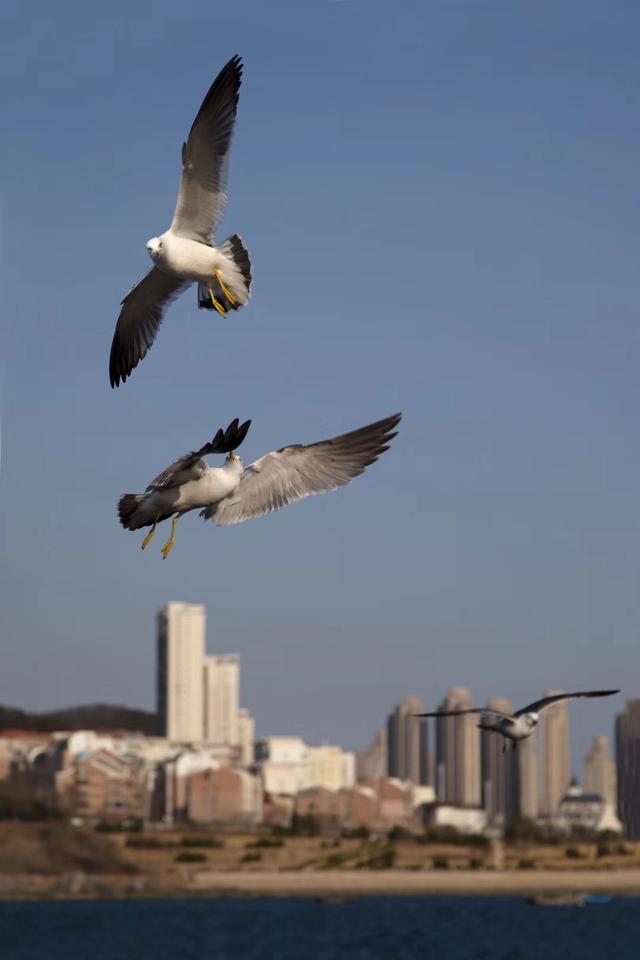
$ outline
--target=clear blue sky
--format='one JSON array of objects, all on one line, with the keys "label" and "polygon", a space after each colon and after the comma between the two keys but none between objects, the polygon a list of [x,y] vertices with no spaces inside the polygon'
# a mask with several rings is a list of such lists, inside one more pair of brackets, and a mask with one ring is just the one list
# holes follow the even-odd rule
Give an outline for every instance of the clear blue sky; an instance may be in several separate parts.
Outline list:
[{"label": "clear blue sky", "polygon": [[[503,694],[522,704],[548,687],[622,686],[625,696],[640,695],[639,324],[640,9],[632,2],[345,2],[51,3],[6,1],[1,16],[2,216],[2,565],[0,702],[40,709],[97,700],[154,705],[154,610],[170,598],[207,603],[210,651],[242,654],[242,701],[256,715],[259,734],[290,733],[361,747],[405,693],[435,704],[451,684],[467,684],[478,702]],[[221,234],[241,232],[253,256],[255,283],[251,305],[227,321],[197,310],[190,294],[174,305],[148,358],[119,391],[108,387],[108,353],[120,299],[149,266],[144,243],[170,223],[178,181],[180,147],[202,97],[219,68],[237,51],[247,62],[230,168],[230,200]],[[121,492],[139,490],[173,458],[203,442],[235,415],[255,421],[242,453],[250,460],[284,443],[321,439],[400,409],[405,415],[391,452],[351,487],[241,528],[219,529],[185,517],[169,561],[118,527],[114,506]],[[572,729],[578,757],[592,734],[609,731],[617,702],[572,705]]]}]

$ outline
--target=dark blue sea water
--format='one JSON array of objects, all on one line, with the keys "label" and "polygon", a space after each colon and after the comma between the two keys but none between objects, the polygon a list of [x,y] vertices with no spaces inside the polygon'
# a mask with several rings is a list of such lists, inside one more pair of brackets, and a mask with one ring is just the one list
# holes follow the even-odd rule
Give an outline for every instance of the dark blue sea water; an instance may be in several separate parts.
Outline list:
[{"label": "dark blue sea water", "polygon": [[324,904],[302,899],[123,902],[0,903],[0,960],[261,960],[464,960],[637,960],[640,956],[640,900],[628,898],[585,907],[533,907],[516,898],[365,898],[344,904]]}]

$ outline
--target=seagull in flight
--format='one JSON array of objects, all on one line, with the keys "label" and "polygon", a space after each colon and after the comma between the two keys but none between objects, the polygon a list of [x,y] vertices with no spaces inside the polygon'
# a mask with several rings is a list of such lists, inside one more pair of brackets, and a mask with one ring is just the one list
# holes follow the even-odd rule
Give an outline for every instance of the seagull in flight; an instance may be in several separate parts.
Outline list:
[{"label": "seagull in flight", "polygon": [[243,65],[240,57],[234,56],[223,68],[206,94],[182,150],[182,172],[175,212],[169,229],[148,241],[146,246],[154,266],[132,289],[123,300],[112,343],[109,366],[111,387],[115,387],[126,380],[150,348],[169,305],[194,282],[198,284],[198,308],[215,310],[221,317],[249,302],[251,282],[251,265],[248,253],[240,237],[234,234],[218,245],[213,245],[213,234],[222,217],[226,202],[226,179],[229,149],[237,110]]},{"label": "seagull in flight", "polygon": [[491,708],[470,708],[457,711],[438,711],[415,714],[416,717],[439,717],[458,716],[464,714],[481,714],[481,722],[477,725],[482,729],[499,733],[504,737],[503,752],[507,749],[506,739],[512,741],[512,749],[515,750],[518,742],[527,738],[533,734],[539,722],[539,713],[545,708],[556,702],[580,698],[588,698],[609,696],[619,693],[619,690],[600,690],[550,694],[516,711],[513,715]]},{"label": "seagull in flight", "polygon": [[[213,439],[198,450],[185,455],[173,463],[153,480],[142,494],[124,494],[118,502],[118,516],[122,526],[129,531],[151,526],[141,545],[144,550],[153,538],[158,523],[172,517],[170,538],[162,549],[163,558],[167,558],[175,542],[175,530],[178,519],[184,514],[195,509],[201,509],[200,516],[222,526],[237,524],[266,515],[309,496],[330,491],[347,484],[378,459],[395,436],[402,415],[396,414],[351,432],[310,445],[291,445],[269,453],[245,468],[242,459],[234,453],[247,435],[251,420],[240,425],[238,417],[224,431],[219,429]],[[209,467],[203,458],[210,454],[228,454],[223,467]]]}]

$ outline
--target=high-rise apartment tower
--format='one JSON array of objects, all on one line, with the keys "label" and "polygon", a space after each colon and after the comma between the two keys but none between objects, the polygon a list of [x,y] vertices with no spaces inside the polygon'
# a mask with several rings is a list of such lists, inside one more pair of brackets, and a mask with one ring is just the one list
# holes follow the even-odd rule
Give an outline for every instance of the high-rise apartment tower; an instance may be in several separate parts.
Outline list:
[{"label": "high-rise apartment tower", "polygon": [[616,759],[618,790],[618,815],[624,826],[626,836],[632,840],[640,840],[640,699],[627,701],[623,711],[616,717]]},{"label": "high-rise apartment tower", "polygon": [[426,718],[416,718],[415,714],[425,711],[422,702],[417,697],[405,697],[389,716],[387,722],[387,767],[389,776],[410,781],[415,784],[427,784],[429,764],[428,755],[428,727]]},{"label": "high-rise apartment tower", "polygon": [[[440,717],[436,719],[436,746],[435,785],[437,798],[442,803],[473,807],[479,807],[481,800],[480,777],[480,744],[477,714],[461,714],[460,716]],[[462,687],[453,687],[437,709],[445,711],[460,711],[474,707],[469,691]]]},{"label": "high-rise apartment tower", "polygon": [[206,615],[204,605],[173,602],[166,604],[157,614],[157,711],[160,734],[173,741],[182,742],[202,741],[203,737],[203,664],[205,649]]},{"label": "high-rise apartment tower", "polygon": [[[568,789],[571,778],[568,711],[566,701],[560,701],[544,709],[540,721],[542,750],[541,755],[541,795],[540,814],[546,817],[552,817],[557,814],[560,802]],[[551,695],[562,691],[548,691],[544,696]]]}]

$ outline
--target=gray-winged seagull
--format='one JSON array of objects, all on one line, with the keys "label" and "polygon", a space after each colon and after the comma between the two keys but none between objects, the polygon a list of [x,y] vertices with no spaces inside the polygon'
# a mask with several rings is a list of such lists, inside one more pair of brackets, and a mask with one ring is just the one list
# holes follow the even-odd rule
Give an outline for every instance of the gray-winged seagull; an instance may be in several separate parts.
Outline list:
[{"label": "gray-winged seagull", "polygon": [[[159,522],[172,518],[170,538],[162,549],[163,558],[168,556],[174,544],[176,523],[183,514],[202,507],[200,516],[223,526],[237,524],[271,513],[308,496],[328,492],[346,484],[359,475],[387,449],[401,418],[399,413],[364,427],[328,440],[308,445],[291,445],[269,453],[245,468],[242,461],[234,452],[247,435],[251,420],[240,425],[236,418],[225,431],[218,430],[212,441],[199,450],[185,455],[171,465],[150,483],[143,494],[124,494],[118,502],[118,515],[122,526],[130,530],[151,526],[142,543],[142,550],[147,547]],[[228,454],[223,467],[209,467],[203,458],[206,454]]]},{"label": "gray-winged seagull", "polygon": [[[439,711],[416,714],[415,717],[445,717],[466,714],[482,714],[481,721],[478,725],[481,729],[497,732],[512,742],[512,749],[516,748],[518,742],[532,735],[539,721],[539,712],[554,703],[571,699],[609,696],[619,693],[619,689],[550,694],[518,710],[512,715],[490,708],[470,708],[457,711]],[[506,748],[506,742],[503,746],[503,753]]]},{"label": "gray-winged seagull", "polygon": [[234,234],[217,246],[213,244],[213,232],[223,216],[226,200],[225,190],[228,154],[237,108],[243,66],[240,57],[234,56],[220,72],[203,101],[182,150],[182,173],[177,201],[172,223],[165,233],[148,241],[147,250],[155,265],[132,289],[123,300],[112,343],[109,366],[111,387],[115,387],[126,380],[151,347],[165,313],[171,302],[194,282],[198,284],[198,307],[217,311],[222,316],[248,302],[251,284],[251,266],[248,253],[240,237]]}]

